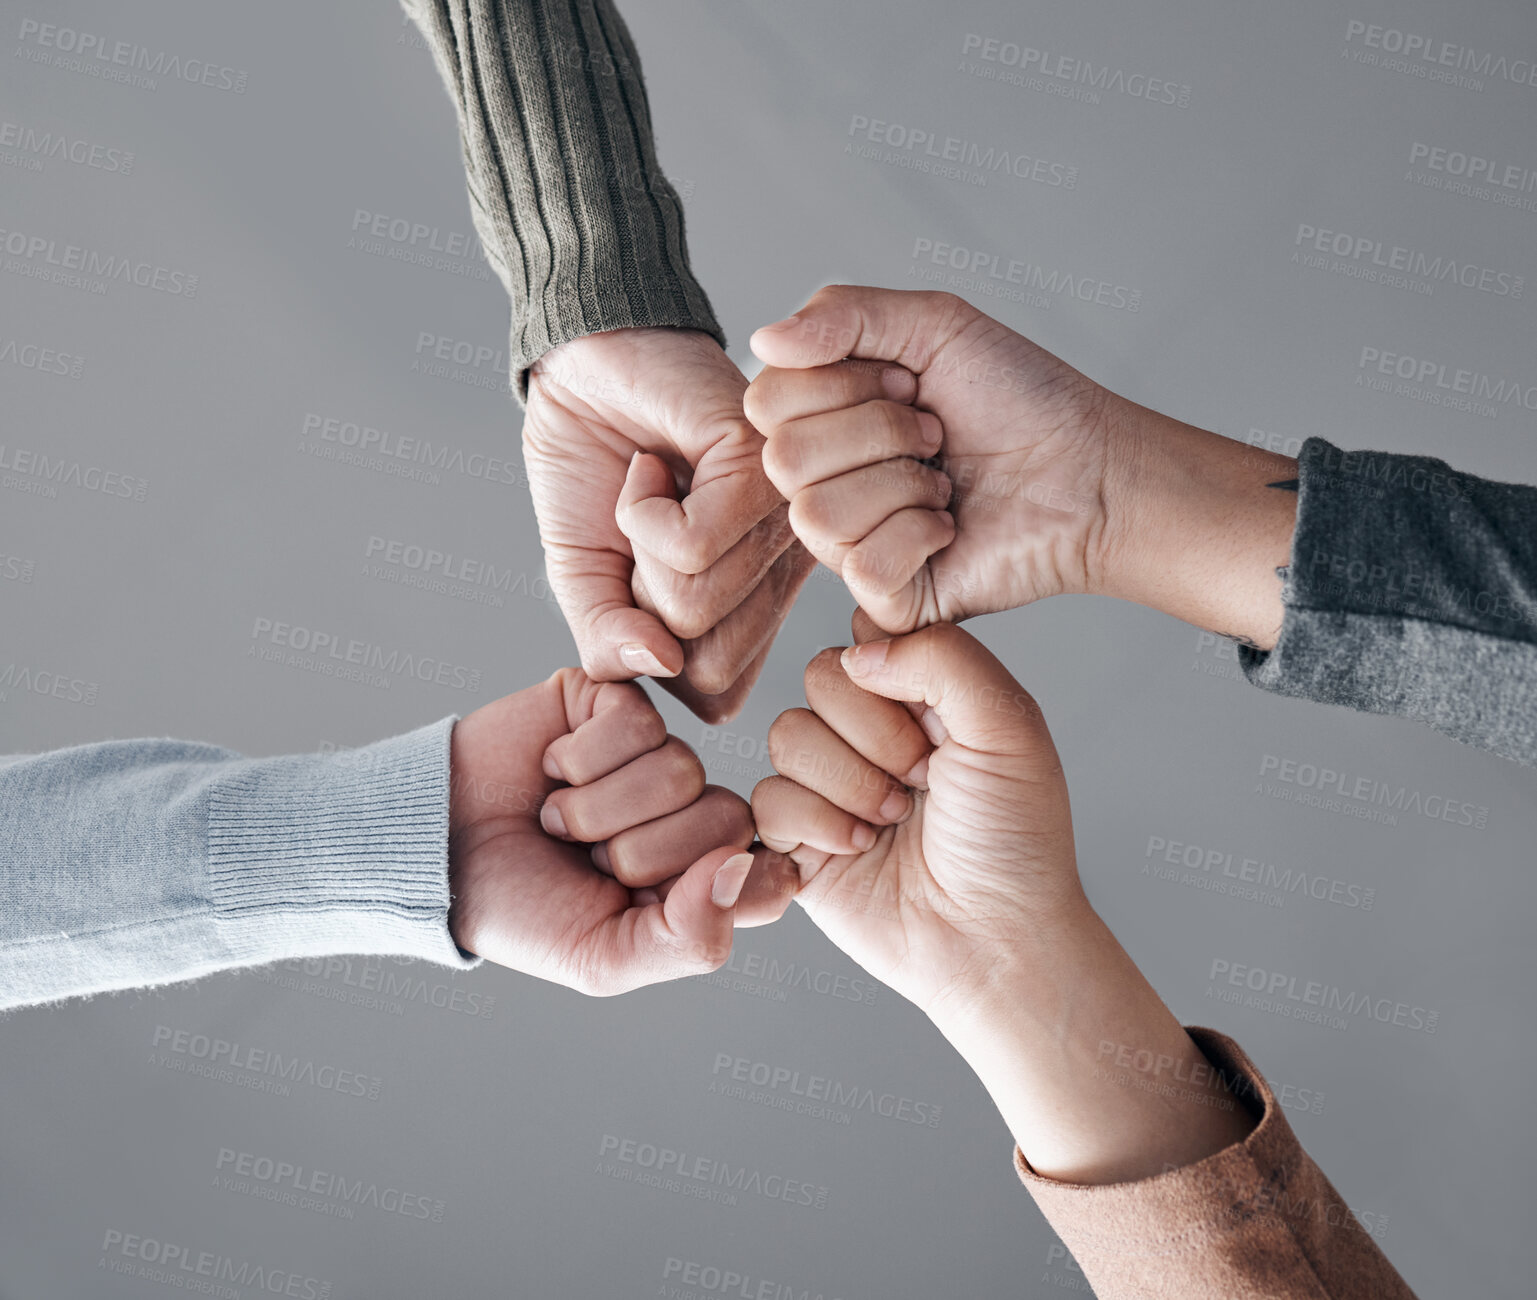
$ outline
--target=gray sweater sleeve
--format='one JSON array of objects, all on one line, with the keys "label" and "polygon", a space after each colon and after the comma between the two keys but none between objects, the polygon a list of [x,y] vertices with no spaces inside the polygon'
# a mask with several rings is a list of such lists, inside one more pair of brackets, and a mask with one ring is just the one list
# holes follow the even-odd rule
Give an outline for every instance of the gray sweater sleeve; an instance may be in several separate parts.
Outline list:
[{"label": "gray sweater sleeve", "polygon": [[353,751],[248,760],[221,748],[168,740],[117,741],[0,760],[0,1009],[194,978],[225,968],[340,953],[411,956],[464,970],[481,962],[457,947],[448,928],[447,840],[451,717],[427,727]]},{"label": "gray sweater sleeve", "polygon": [[527,368],[545,352],[577,336],[628,327],[673,326],[706,330],[724,346],[724,335],[688,263],[681,204],[658,164],[639,58],[626,26],[610,0],[401,0],[431,49],[457,111],[472,216],[481,244],[512,300],[509,370],[520,402],[527,399]]},{"label": "gray sweater sleeve", "polygon": [[1284,619],[1277,645],[1269,653],[1240,646],[1239,659],[1247,679],[1263,689],[1368,711],[1412,717],[1450,736],[1527,765],[1537,765],[1537,487],[1495,482],[1456,471],[1439,459],[1379,452],[1344,452],[1320,438],[1307,438],[1299,457],[1297,525],[1283,583]]}]

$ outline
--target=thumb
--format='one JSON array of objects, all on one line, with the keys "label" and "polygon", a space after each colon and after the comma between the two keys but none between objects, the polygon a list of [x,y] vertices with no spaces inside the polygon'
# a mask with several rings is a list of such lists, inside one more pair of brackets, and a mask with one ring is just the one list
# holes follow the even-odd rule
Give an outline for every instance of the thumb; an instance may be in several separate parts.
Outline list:
[{"label": "thumb", "polygon": [[958,297],[944,292],[897,290],[835,284],[822,289],[795,315],[754,332],[749,343],[755,355],[770,366],[795,369],[823,366],[849,357],[896,362],[918,375],[927,369],[940,349],[982,314]]},{"label": "thumb", "polygon": [[616,506],[615,523],[632,544],[681,574],[699,574],[711,567],[782,501],[763,471],[755,433],[753,443],[745,443],[734,456],[729,449],[701,459],[689,493],[680,503],[673,474],[661,457],[639,451],[633,456]]},{"label": "thumb", "polygon": [[925,731],[937,745],[951,738],[970,749],[990,754],[1035,759],[1052,769],[1060,766],[1052,739],[1037,704],[996,657],[974,637],[952,624],[939,623],[908,635],[884,641],[868,641],[843,651],[842,664],[854,684],[886,698],[928,706],[919,713]]},{"label": "thumb", "polygon": [[729,847],[711,850],[675,879],[661,900],[638,909],[632,940],[631,964],[637,974],[645,971],[647,983],[716,969],[728,959],[732,945],[735,909],[754,862],[753,854]]}]

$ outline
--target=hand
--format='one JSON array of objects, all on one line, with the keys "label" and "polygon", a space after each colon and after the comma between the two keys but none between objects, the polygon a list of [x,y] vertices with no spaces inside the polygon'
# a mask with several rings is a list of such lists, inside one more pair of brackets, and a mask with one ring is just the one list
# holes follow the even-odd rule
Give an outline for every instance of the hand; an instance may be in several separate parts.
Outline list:
[{"label": "hand", "polygon": [[[926,1010],[949,995],[986,986],[1005,954],[1053,948],[1089,908],[1077,875],[1067,787],[1054,746],[1035,702],[979,642],[952,624],[939,624],[901,639],[821,652],[805,670],[806,709],[787,710],[769,728],[768,751],[779,774],[759,782],[751,800],[761,842],[794,861],[802,881],[798,899],[816,924],[868,971]],[[868,618],[856,615],[856,634],[880,636]]]},{"label": "hand", "polygon": [[[796,534],[816,558],[839,572],[863,608],[889,633],[1025,604],[1049,595],[1090,589],[1105,519],[1106,391],[1059,359],[951,294],[834,286],[821,290],[796,316],[753,334],[752,349],[767,365],[750,387],[745,409],[767,439],[763,463],[771,481],[788,500]],[[884,364],[842,364],[846,356]],[[937,456],[940,469],[917,464]]]},{"label": "hand", "polygon": [[799,314],[753,335],[753,349],[768,365],[749,389],[744,409],[766,437],[764,468],[788,500],[795,532],[815,556],[836,570],[881,628],[892,633],[1014,607],[1059,593],[1101,594],[1132,600],[1264,650],[1274,646],[1284,616],[1276,567],[1288,564],[1296,517],[1297,462],[1180,422],[1117,396],[1032,342],[950,294],[836,286],[821,290]]},{"label": "hand", "polygon": [[649,983],[715,969],[730,955],[733,924],[762,924],[781,915],[793,889],[782,859],[760,852],[757,867],[746,850],[754,833],[746,803],[730,791],[705,785],[703,766],[683,742],[667,736],[663,721],[638,684],[594,682],[577,669],[563,669],[544,682],[485,706],[456,723],[452,734],[449,830],[450,928],[458,945],[491,961],[595,995],[615,994]]},{"label": "hand", "polygon": [[[947,623],[882,642],[867,615],[855,619],[856,650],[822,652],[806,670],[808,709],[783,713],[769,732],[770,753],[779,772],[756,787],[752,804],[763,844],[788,855],[800,870],[799,900],[822,931],[862,966],[921,1007],[978,1073],[1037,1174],[1079,1183],[1126,1182],[1199,1160],[1244,1138],[1254,1119],[1235,1099],[1090,906],[1078,878],[1067,789],[1060,761],[1039,709],[997,659],[966,633]],[[1118,1065],[1123,1059],[1156,1067],[1141,1085]],[[1167,1080],[1200,1081],[1171,1089]]]},{"label": "hand", "polygon": [[531,370],[523,435],[525,458],[552,588],[575,638],[585,671],[597,681],[652,675],[703,719],[714,724],[735,716],[760,671],[773,640],[812,564],[788,528],[786,505],[762,473],[761,438],[741,412],[746,380],[713,339],[699,331],[637,328],[590,335],[567,342],[543,356]]}]

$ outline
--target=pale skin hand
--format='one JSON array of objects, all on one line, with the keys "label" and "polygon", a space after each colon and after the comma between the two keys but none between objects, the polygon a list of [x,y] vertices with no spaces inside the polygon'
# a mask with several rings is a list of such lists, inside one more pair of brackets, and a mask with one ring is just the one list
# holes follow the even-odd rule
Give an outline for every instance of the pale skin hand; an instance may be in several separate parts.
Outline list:
[{"label": "pale skin hand", "polygon": [[[1167,1095],[1130,1085],[1114,1063],[1120,1054],[1161,1064],[1149,1084],[1209,1076],[1206,1060],[1087,903],[1077,874],[1069,802],[1060,761],[1036,704],[987,650],[954,625],[940,624],[907,636],[820,654],[806,671],[808,709],[783,714],[769,734],[777,775],[754,791],[753,808],[763,844],[786,854],[800,870],[799,900],[819,927],[863,967],[920,1006],[977,1071],[1033,1168],[1044,1176],[1080,1183],[1129,1182],[1202,1159],[1246,1137],[1255,1120],[1216,1079]],[[880,637],[872,622],[859,615],[856,637]]]},{"label": "pale skin hand", "polygon": [[759,673],[774,638],[812,564],[788,528],[786,505],[761,471],[761,438],[741,411],[746,380],[713,339],[698,331],[658,328],[611,331],[571,340],[543,356],[531,369],[523,434],[524,452],[551,585],[572,632],[585,670],[599,681],[652,675],[707,722],[734,717]]},{"label": "pale skin hand", "polygon": [[449,822],[450,930],[459,946],[498,964],[600,996],[719,967],[730,953],[733,925],[765,924],[782,914],[793,885],[783,860],[772,854],[748,855],[754,829],[746,803],[730,791],[705,785],[702,766],[685,744],[667,735],[664,723],[638,684],[594,682],[578,669],[562,669],[544,682],[489,704],[456,723],[451,740],[451,789]]},{"label": "pale skin hand", "polygon": [[[834,286],[823,289],[795,316],[753,334],[752,349],[767,364],[747,393],[746,412],[766,437],[765,472],[791,503],[790,521],[809,551],[841,574],[860,604],[884,631],[897,632],[1018,606],[1059,593],[1103,594],[1133,600],[1265,649],[1273,645],[1283,617],[1276,568],[1288,562],[1295,519],[1295,491],[1269,486],[1296,480],[1296,463],[1181,423],[1118,397],[1045,350],[951,294]],[[936,456],[937,469],[915,463]]]}]

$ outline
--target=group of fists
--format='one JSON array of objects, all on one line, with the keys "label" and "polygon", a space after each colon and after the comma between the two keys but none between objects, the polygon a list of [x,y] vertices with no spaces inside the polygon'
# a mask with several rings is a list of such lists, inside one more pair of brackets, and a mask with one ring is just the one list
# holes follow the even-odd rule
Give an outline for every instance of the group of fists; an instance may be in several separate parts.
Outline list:
[{"label": "group of fists", "polygon": [[[523,442],[551,583],[574,634],[583,664],[466,717],[454,730],[451,844],[454,933],[462,948],[591,993],[611,993],[720,966],[729,954],[733,927],[774,921],[794,897],[856,961],[920,1004],[987,973],[988,955],[1082,907],[1065,781],[1039,709],[997,659],[954,622],[1065,591],[1095,591],[1112,539],[1105,505],[1114,464],[1112,396],[1068,365],[951,295],[834,287],[751,340],[765,367],[751,386],[714,342],[698,332],[656,329],[586,336],[551,352],[531,372]],[[822,652],[806,669],[806,706],[781,714],[767,737],[776,770],[746,801],[706,782],[703,766],[629,678],[650,674],[710,723],[736,714],[814,560],[838,573],[859,602],[853,649]]]}]

